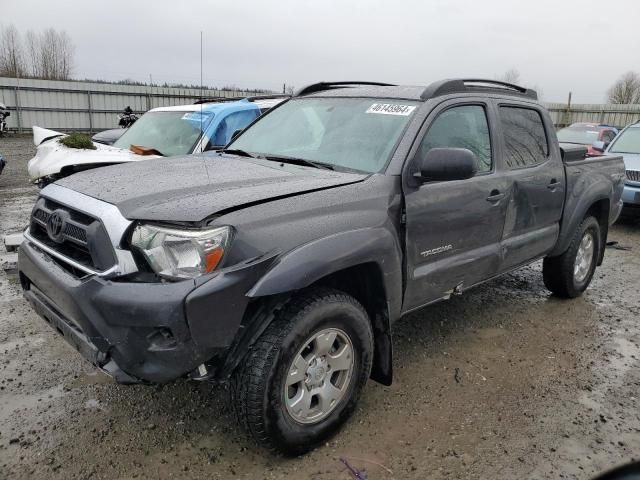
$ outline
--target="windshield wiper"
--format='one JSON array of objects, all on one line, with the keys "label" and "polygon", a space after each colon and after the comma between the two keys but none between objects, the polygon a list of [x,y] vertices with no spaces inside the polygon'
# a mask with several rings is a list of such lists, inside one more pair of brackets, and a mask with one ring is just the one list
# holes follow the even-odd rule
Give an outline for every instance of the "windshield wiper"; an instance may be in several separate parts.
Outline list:
[{"label": "windshield wiper", "polygon": [[335,170],[332,165],[320,162],[317,162],[301,158],[277,155],[265,155],[264,158],[268,160],[284,163],[294,164],[312,167],[314,168],[330,170]]},{"label": "windshield wiper", "polygon": [[257,158],[256,156],[250,153],[240,149],[222,149],[218,151],[221,153],[228,153],[241,156],[253,158]]}]

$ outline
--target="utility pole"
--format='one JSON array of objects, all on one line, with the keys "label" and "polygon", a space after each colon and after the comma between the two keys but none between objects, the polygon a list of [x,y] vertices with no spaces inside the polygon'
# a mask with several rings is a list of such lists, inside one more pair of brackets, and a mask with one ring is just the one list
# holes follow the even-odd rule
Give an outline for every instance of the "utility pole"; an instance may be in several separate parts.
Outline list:
[{"label": "utility pole", "polygon": [[572,92],[569,92],[568,96],[567,107],[565,111],[565,113],[564,118],[562,123],[563,123],[562,127],[568,126],[571,122],[571,114],[570,110],[571,108]]}]

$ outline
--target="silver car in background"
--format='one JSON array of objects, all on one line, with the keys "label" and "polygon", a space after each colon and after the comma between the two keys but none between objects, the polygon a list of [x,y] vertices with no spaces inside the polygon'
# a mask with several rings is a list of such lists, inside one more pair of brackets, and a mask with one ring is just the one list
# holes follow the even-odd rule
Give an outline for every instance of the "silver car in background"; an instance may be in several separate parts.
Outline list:
[{"label": "silver car in background", "polygon": [[640,119],[634,123],[629,125],[622,130],[608,147],[605,153],[610,154],[622,155],[625,163],[626,177],[624,190],[622,198],[627,211],[633,208],[638,208],[637,212],[640,213]]}]

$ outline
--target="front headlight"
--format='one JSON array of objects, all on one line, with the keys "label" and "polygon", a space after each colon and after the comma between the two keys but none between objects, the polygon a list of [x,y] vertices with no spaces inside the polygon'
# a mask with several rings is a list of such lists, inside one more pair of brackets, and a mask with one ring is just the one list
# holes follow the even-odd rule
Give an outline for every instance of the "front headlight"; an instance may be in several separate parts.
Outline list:
[{"label": "front headlight", "polygon": [[181,279],[194,278],[213,271],[220,263],[223,257],[231,236],[231,228],[226,226],[217,228],[202,230],[185,230],[140,224],[134,230],[131,239],[132,246],[140,251],[156,274],[162,277],[170,279]]}]

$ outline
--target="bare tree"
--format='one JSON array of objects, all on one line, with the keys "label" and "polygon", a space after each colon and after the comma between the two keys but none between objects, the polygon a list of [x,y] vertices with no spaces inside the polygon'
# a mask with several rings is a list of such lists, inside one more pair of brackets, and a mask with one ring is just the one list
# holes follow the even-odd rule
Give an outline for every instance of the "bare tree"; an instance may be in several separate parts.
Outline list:
[{"label": "bare tree", "polygon": [[39,34],[29,30],[26,35],[26,49],[29,60],[31,71],[31,75],[36,78],[59,80],[70,79],[73,69],[73,63],[75,48],[68,34],[64,31],[58,31],[50,27]]},{"label": "bare tree", "polygon": [[29,75],[37,78],[41,76],[40,65],[40,43],[38,34],[31,30],[28,30],[25,36],[25,52],[29,65]]},{"label": "bare tree", "polygon": [[27,71],[26,66],[24,52],[19,32],[14,25],[10,25],[0,30],[0,76],[17,77],[21,77],[25,75]]},{"label": "bare tree", "polygon": [[58,36],[59,62],[59,74],[61,78],[68,79],[70,78],[74,68],[75,46],[71,38],[66,31],[59,31]]},{"label": "bare tree", "polygon": [[640,75],[634,72],[630,71],[620,77],[608,91],[608,102],[614,104],[636,104],[640,103]]},{"label": "bare tree", "polygon": [[518,70],[514,68],[511,68],[501,75],[496,77],[497,80],[513,84],[519,84],[520,80],[520,74]]}]

